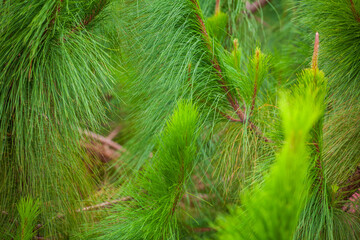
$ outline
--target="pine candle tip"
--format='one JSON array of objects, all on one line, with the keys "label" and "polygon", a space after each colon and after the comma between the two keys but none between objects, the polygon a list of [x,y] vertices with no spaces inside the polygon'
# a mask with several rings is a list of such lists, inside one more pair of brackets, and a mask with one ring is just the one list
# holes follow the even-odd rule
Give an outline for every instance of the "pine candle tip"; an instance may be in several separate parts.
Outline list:
[{"label": "pine candle tip", "polygon": [[255,51],[256,59],[259,59],[260,53],[260,49],[258,48],[257,47]]},{"label": "pine candle tip", "polygon": [[234,49],[235,50],[239,47],[239,43],[237,38],[236,37],[233,41]]},{"label": "pine candle tip", "polygon": [[318,48],[319,44],[319,34],[320,33],[316,32],[315,37],[315,46],[317,46]]},{"label": "pine candle tip", "polygon": [[220,0],[216,0],[215,11],[215,15],[218,15],[220,12]]},{"label": "pine candle tip", "polygon": [[312,61],[312,69],[315,70],[318,68],[318,61],[319,45],[319,34],[320,33],[316,32],[315,37],[314,49]]}]

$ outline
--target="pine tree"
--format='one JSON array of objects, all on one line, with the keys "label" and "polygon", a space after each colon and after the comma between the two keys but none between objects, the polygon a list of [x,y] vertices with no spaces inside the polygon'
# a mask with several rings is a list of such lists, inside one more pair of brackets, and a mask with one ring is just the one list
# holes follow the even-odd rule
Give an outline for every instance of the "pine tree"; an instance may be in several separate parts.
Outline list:
[{"label": "pine tree", "polygon": [[[360,235],[359,203],[359,132],[359,53],[360,0],[327,1],[323,0],[130,0],[54,1],[43,0],[34,2],[4,1],[1,5],[1,27],[0,128],[1,138],[0,153],[1,191],[1,229],[7,239],[30,239],[34,237],[88,239],[356,239]],[[109,139],[100,135],[106,133],[107,125],[122,125],[120,136],[110,143],[119,151],[103,154],[95,151],[109,148]]]},{"label": "pine tree", "polygon": [[[90,129],[97,128],[104,118],[105,101],[104,94],[109,91],[112,80],[111,70],[113,65],[108,48],[112,45],[111,40],[100,35],[106,25],[116,23],[108,18],[112,13],[110,1],[57,1],[41,0],[39,1],[5,1],[1,2],[0,31],[1,56],[0,103],[0,177],[1,181],[0,198],[0,230],[2,239],[12,238],[16,228],[22,228],[23,223],[16,220],[18,216],[28,218],[37,210],[29,210],[29,206],[19,199],[36,199],[40,215],[37,220],[40,236],[62,238],[68,236],[72,229],[76,229],[83,220],[83,215],[74,211],[81,206],[81,200],[88,198],[94,186],[95,181],[87,170],[87,166],[92,164],[79,143],[84,139],[79,129]],[[20,239],[30,239],[31,237],[20,236]],[[16,211],[17,203],[19,207],[19,215]]]}]

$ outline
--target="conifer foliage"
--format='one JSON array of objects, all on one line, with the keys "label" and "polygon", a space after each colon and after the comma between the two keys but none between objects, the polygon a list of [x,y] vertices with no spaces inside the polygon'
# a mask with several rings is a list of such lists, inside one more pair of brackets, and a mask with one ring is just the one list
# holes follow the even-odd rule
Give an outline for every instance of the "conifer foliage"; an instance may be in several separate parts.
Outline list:
[{"label": "conifer foliage", "polygon": [[190,103],[180,102],[170,119],[167,122],[158,144],[158,150],[151,162],[145,165],[143,171],[141,171],[134,181],[123,193],[131,196],[131,200],[123,205],[119,205],[113,208],[113,214],[101,224],[101,228],[96,228],[96,233],[100,230],[105,233],[97,239],[179,239],[178,221],[176,217],[177,205],[182,198],[189,178],[197,159],[197,138],[200,127],[198,124],[198,113],[196,108]]},{"label": "conifer foliage", "polygon": [[[111,75],[109,71],[112,64],[102,39],[91,31],[105,23],[105,11],[108,1],[5,1],[1,2],[0,31],[1,70],[0,85],[0,129],[1,135],[0,150],[1,208],[0,223],[2,236],[11,237],[16,218],[15,204],[24,205],[20,201],[20,197],[38,199],[41,215],[39,219],[43,227],[39,230],[49,237],[56,232],[62,232],[67,235],[68,230],[75,226],[74,221],[79,223],[73,211],[80,206],[78,201],[89,194],[93,180],[87,175],[86,166],[88,161],[79,143],[81,137],[79,129],[96,127],[104,117],[104,94],[110,83]],[[65,214],[66,221],[58,226],[61,221],[54,221],[57,214]]]},{"label": "conifer foliage", "polygon": [[62,0],[14,1],[0,2],[0,239],[260,239],[359,239],[360,233],[360,173],[359,62],[360,0],[133,0]]}]

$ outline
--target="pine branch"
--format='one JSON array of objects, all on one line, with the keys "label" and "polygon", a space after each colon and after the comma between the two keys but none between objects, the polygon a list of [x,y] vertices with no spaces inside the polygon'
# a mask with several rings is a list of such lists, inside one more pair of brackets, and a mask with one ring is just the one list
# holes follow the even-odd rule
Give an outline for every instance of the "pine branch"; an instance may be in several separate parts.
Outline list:
[{"label": "pine branch", "polygon": [[100,0],[97,6],[92,10],[92,14],[91,14],[86,18],[83,20],[83,25],[85,26],[89,25],[92,20],[95,19],[96,16],[101,12],[108,2],[108,0]]},{"label": "pine branch", "polygon": [[31,198],[22,198],[17,205],[18,213],[19,211],[20,220],[17,233],[14,239],[29,240],[33,238],[36,234],[36,228],[34,232],[34,230],[38,218],[40,214],[40,212],[39,205],[40,205],[38,200],[35,201]]},{"label": "pine branch", "polygon": [[182,190],[185,179],[185,174],[184,163],[183,159],[180,159],[181,163],[180,171],[179,176],[179,182],[177,184],[176,194],[175,199],[172,206],[171,215],[174,215],[176,206],[177,206],[178,202],[179,201],[182,194]]},{"label": "pine branch", "polygon": [[[65,4],[63,1],[43,0],[41,1],[22,1],[15,3],[8,2],[3,6],[1,15],[2,29],[0,36],[1,56],[0,97],[1,101],[0,120],[1,145],[0,149],[1,169],[1,177],[8,185],[0,190],[2,205],[0,209],[9,212],[23,195],[35,196],[42,203],[52,203],[51,207],[41,204],[41,216],[53,216],[58,212],[68,213],[67,209],[75,209],[82,197],[92,192],[95,180],[87,171],[88,158],[82,158],[82,150],[78,144],[82,137],[77,129],[86,126],[96,129],[104,120],[106,102],[102,101],[105,92],[109,90],[112,78],[109,72],[113,64],[109,57],[110,50],[105,45],[109,46],[113,43],[111,39],[101,38],[107,44],[100,44],[95,35],[79,35],[75,40],[60,44],[58,37],[69,32],[68,26],[78,25],[78,16],[85,14],[91,3],[84,1],[67,1],[67,11],[62,10]],[[76,218],[70,218],[59,223],[46,222],[43,231],[46,235],[56,235],[60,228],[64,237],[79,226],[82,218],[79,213]],[[16,216],[16,212],[8,215],[0,214],[0,225],[7,229],[9,234],[13,234],[15,225],[10,225],[12,216]],[[100,29],[104,22],[97,22]]]},{"label": "pine branch", "polygon": [[184,185],[189,178],[196,159],[198,119],[198,113],[195,107],[190,103],[181,102],[170,119],[167,122],[161,138],[157,152],[153,161],[144,167],[137,177],[128,187],[123,190],[129,196],[133,197],[134,200],[125,205],[118,204],[112,211],[113,216],[99,223],[93,233],[101,239],[132,239],[136,238],[147,239],[176,239],[179,234],[178,229],[178,222],[176,214],[176,208],[184,193]]},{"label": "pine branch", "polygon": [[54,9],[53,14],[54,16],[52,20],[50,21],[52,25],[54,24],[56,19],[55,20],[56,16],[56,13],[59,13],[61,11],[62,5],[62,4],[64,0],[60,0],[60,3],[57,8]]},{"label": "pine branch", "polygon": [[70,37],[70,35],[75,33],[83,29],[87,26],[96,18],[109,2],[108,0],[99,0],[99,1],[95,8],[93,9],[91,14],[85,17],[85,18],[82,22],[71,29],[69,33],[65,38],[64,36],[64,40],[66,40],[67,37]]},{"label": "pine branch", "polygon": [[359,51],[358,30],[360,15],[359,17],[358,1],[352,0],[337,1],[319,0],[308,0],[304,1],[299,1],[299,9],[302,17],[298,19],[301,20],[301,25],[308,26],[311,30],[321,32],[323,36],[322,45],[323,50],[322,54],[327,63],[323,66],[328,75],[335,79],[329,82],[331,86],[329,90],[333,94],[333,98],[337,98],[336,101],[354,98],[358,99],[359,91],[359,78],[360,70],[356,63],[358,63],[360,58]]},{"label": "pine branch", "polygon": [[358,12],[356,10],[355,5],[353,1],[354,0],[349,0],[350,2],[350,7],[355,19],[356,19],[356,21],[360,22],[360,16]]},{"label": "pine branch", "polygon": [[[320,122],[316,124],[314,128],[313,141],[313,145],[315,148],[316,160],[315,167],[316,167],[318,171],[317,175],[319,191],[321,194],[322,192],[324,180],[323,173],[321,156],[320,143],[319,135],[322,134],[322,123]],[[314,46],[312,61],[312,64],[311,64],[314,75],[314,81],[316,87],[317,85],[317,77],[318,65],[319,45],[319,34],[320,33],[316,32]]]},{"label": "pine branch", "polygon": [[211,53],[213,57],[212,64],[216,71],[216,73],[220,79],[219,81],[221,88],[225,91],[227,99],[239,117],[240,121],[244,123],[245,117],[245,115],[240,109],[237,99],[232,96],[230,92],[225,83],[219,63],[215,55],[208,32],[206,28],[203,20],[199,13],[201,10],[198,4],[197,0],[191,0],[196,7],[196,16],[201,27],[202,33],[204,37],[205,43],[208,49]]},{"label": "pine branch", "polygon": [[333,217],[332,208],[327,188],[328,183],[325,172],[326,170],[323,164],[323,129],[324,115],[326,107],[327,81],[323,72],[318,69],[319,43],[319,34],[316,33],[315,38],[313,58],[310,69],[304,70],[298,81],[297,91],[301,93],[305,90],[311,93],[314,97],[312,104],[316,104],[320,107],[318,120],[314,122],[310,134],[310,158],[312,162],[309,179],[312,185],[309,199],[302,215],[299,221],[298,230],[294,238],[299,239],[304,239],[313,238],[323,233],[329,238],[333,238],[326,234],[333,234],[332,229],[329,225],[325,224],[325,222],[333,222]]},{"label": "pine branch", "polygon": [[226,85],[225,80],[223,76],[221,67],[212,46],[210,37],[207,30],[203,20],[199,13],[201,12],[201,10],[198,4],[197,0],[191,0],[194,5],[195,5],[196,9],[196,16],[201,28],[205,43],[208,49],[213,57],[212,62],[213,66],[215,69],[216,73],[220,80],[219,81],[220,87],[225,91],[227,99],[235,112],[239,118],[239,122],[244,123],[248,123],[249,128],[255,132],[258,135],[266,141],[264,142],[272,142],[271,140],[264,136],[264,135],[260,129],[253,123],[248,119],[246,119],[246,115],[245,114],[241,109],[238,102],[237,98],[232,95],[230,91]]},{"label": "pine branch", "polygon": [[[314,124],[318,121],[322,111],[320,102],[316,101],[317,97],[316,93],[311,89],[311,85],[303,88],[301,87],[283,96],[280,103],[283,130],[285,139],[281,150],[276,156],[276,160],[272,165],[268,174],[263,177],[263,183],[260,185],[254,185],[253,189],[248,189],[242,196],[241,205],[231,211],[229,216],[218,218],[218,239],[266,239],[281,240],[292,239],[298,223],[300,214],[303,210],[310,190],[310,185],[307,180],[309,167],[313,165],[309,160],[306,143]],[[307,80],[312,79],[312,74],[308,70]]]}]

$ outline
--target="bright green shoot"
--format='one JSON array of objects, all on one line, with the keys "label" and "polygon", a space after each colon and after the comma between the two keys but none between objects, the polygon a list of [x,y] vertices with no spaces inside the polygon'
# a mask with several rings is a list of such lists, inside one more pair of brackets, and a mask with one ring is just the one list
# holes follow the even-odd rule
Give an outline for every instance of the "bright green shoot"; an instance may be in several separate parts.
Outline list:
[{"label": "bright green shoot", "polygon": [[[218,219],[218,235],[219,239],[236,239],[283,240],[292,239],[297,229],[300,215],[303,212],[306,205],[306,200],[309,199],[312,182],[309,170],[313,168],[315,164],[315,159],[310,153],[308,145],[308,141],[312,139],[310,132],[317,124],[323,115],[324,109],[324,98],[326,91],[326,80],[323,73],[318,70],[317,65],[317,59],[314,59],[312,69],[307,69],[299,76],[298,83],[294,88],[292,92],[282,94],[279,105],[281,113],[284,141],[282,149],[276,157],[276,161],[271,168],[269,173],[265,178],[263,185],[255,185],[254,189],[245,192],[242,199],[242,207],[237,207],[231,211],[231,215]],[[316,49],[314,56],[317,55]]]},{"label": "bright green shoot", "polygon": [[116,206],[113,210],[113,215],[101,223],[101,227],[97,227],[96,233],[102,232],[104,234],[96,239],[179,239],[178,220],[176,216],[177,206],[184,194],[184,188],[195,164],[196,156],[196,144],[198,128],[198,113],[196,108],[190,103],[180,102],[170,119],[167,121],[166,126],[162,134],[158,145],[158,149],[152,161],[146,165],[143,170],[140,170],[136,179],[123,193],[131,196],[132,200],[127,203]]}]

